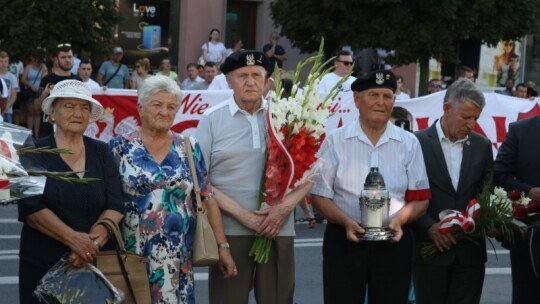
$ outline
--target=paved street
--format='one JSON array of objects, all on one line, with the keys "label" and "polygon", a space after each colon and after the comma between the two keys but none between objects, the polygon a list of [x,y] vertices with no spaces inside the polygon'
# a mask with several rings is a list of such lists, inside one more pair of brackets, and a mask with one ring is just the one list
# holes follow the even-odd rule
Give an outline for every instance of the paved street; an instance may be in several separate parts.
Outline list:
[{"label": "paved street", "polygon": [[[322,238],[325,226],[320,224],[315,229],[309,230],[305,224],[297,224],[297,237],[295,242],[296,272],[296,281],[295,304],[322,303],[321,251],[322,247]],[[18,303],[18,290],[17,286],[18,276],[18,253],[19,237],[21,226],[16,220],[16,209],[14,205],[6,206],[0,206],[0,292],[1,296],[0,303]],[[490,245],[488,244],[489,257],[481,304],[507,304],[511,302],[510,270],[508,252],[495,243],[498,256],[497,260]],[[207,303],[207,274],[205,268],[196,268],[196,296],[198,303]],[[253,299],[249,303],[256,303]]]}]

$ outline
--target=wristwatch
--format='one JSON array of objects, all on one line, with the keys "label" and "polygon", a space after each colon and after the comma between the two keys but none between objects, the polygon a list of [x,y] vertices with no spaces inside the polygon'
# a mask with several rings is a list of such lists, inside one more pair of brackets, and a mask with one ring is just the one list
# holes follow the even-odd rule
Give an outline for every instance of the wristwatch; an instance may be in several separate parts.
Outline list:
[{"label": "wristwatch", "polygon": [[230,248],[230,246],[228,242],[224,242],[222,243],[218,243],[218,249],[226,248]]}]

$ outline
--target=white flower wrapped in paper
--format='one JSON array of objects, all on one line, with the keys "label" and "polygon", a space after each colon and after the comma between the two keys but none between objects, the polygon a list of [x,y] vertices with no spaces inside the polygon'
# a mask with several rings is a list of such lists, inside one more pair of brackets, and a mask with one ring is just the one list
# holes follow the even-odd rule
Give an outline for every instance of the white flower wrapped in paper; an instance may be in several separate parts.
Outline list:
[{"label": "white flower wrapped in paper", "polygon": [[10,185],[8,175],[14,171],[20,171],[18,167],[19,166],[19,157],[17,151],[14,146],[11,134],[6,132],[0,138],[0,200],[10,200]]}]

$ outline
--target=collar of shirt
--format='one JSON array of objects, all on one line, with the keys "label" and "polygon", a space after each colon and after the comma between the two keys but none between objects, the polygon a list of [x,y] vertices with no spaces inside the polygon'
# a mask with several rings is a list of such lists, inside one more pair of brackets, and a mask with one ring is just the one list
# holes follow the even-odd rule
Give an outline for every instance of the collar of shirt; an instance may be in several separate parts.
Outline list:
[{"label": "collar of shirt", "polygon": [[[228,103],[231,116],[233,116],[238,112],[244,113],[244,114],[249,116],[253,115],[247,112],[239,108],[234,99],[234,96],[229,99]],[[262,102],[261,103],[261,107],[256,111],[254,112],[256,113],[266,108],[267,104],[266,100],[263,98],[261,98]]]},{"label": "collar of shirt", "polygon": [[444,132],[443,132],[441,124],[442,118],[441,118],[435,124],[440,143],[441,142],[444,140],[445,140],[453,144],[462,144],[469,139],[468,136],[468,134],[465,138],[461,139],[456,140],[458,141],[453,142],[445,136]]},{"label": "collar of shirt", "polygon": [[[355,119],[355,122],[350,125],[345,131],[345,138],[347,139],[357,137],[361,141],[371,146],[373,146],[371,142],[360,126],[360,121]],[[392,123],[388,122],[386,128],[384,132],[379,139],[375,147],[379,146],[387,142],[391,139],[399,141],[402,141],[402,137],[398,133],[395,126]]]}]

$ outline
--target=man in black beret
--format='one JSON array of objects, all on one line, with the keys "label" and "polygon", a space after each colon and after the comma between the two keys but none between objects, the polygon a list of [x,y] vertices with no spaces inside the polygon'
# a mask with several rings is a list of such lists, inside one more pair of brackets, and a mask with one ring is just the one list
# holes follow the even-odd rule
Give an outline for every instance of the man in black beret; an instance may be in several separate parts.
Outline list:
[{"label": "man in black beret", "polygon": [[[358,119],[328,134],[318,154],[322,165],[311,192],[313,205],[316,211],[328,220],[323,243],[323,278],[325,303],[364,303],[366,291],[369,287],[368,303],[407,303],[409,286],[411,278],[412,236],[407,225],[417,219],[426,211],[431,194],[421,149],[417,138],[413,134],[402,129],[389,122],[395,100],[396,78],[392,72],[380,70],[356,79],[351,86],[354,96],[354,100],[360,114]],[[372,241],[361,239],[365,233],[359,203],[366,177],[372,167],[377,167],[382,175],[391,200],[389,210],[390,218],[388,226],[391,233],[391,240]]]},{"label": "man in black beret", "polygon": [[[266,102],[263,97],[263,88],[267,80],[268,58],[260,51],[240,51],[229,56],[221,66],[222,70],[233,93],[231,98],[207,110],[201,118],[197,128],[197,136],[208,169],[210,181],[212,184],[223,215],[224,228],[228,243],[219,244],[219,250],[230,250],[237,267],[234,280],[223,276],[227,271],[220,265],[210,267],[209,276],[209,303],[248,303],[250,290],[254,287],[258,303],[293,303],[295,270],[294,257],[294,220],[291,212],[299,201],[304,198],[307,192],[296,191],[282,201],[263,211],[259,211],[259,188],[266,158]],[[249,252],[258,234],[272,238],[272,249],[267,264],[256,264]]]}]

